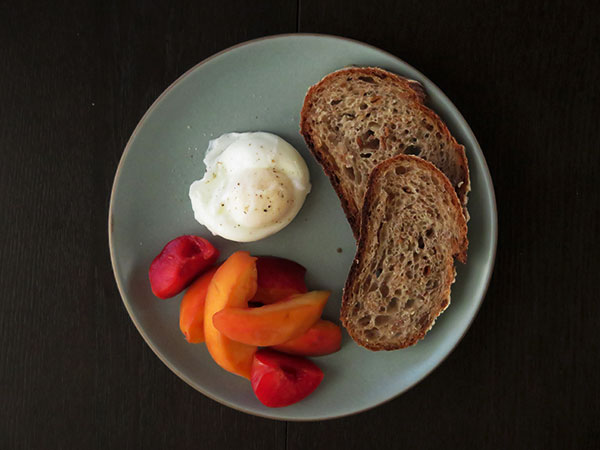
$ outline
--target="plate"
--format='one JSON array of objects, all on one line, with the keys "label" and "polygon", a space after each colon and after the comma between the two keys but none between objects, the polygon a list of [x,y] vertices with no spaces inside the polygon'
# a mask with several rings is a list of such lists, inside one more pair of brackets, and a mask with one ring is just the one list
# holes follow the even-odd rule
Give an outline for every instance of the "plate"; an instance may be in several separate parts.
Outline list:
[{"label": "plate", "polygon": [[[115,176],[109,212],[109,242],[114,273],[125,306],[140,333],[155,353],[174,373],[203,394],[225,405],[254,415],[285,420],[322,420],[360,412],[385,402],[412,387],[428,374],[452,351],[472,322],[484,297],[492,273],[497,237],[497,217],[492,183],[483,154],[469,126],[450,100],[425,76],[395,56],[363,43],[331,36],[294,34],[269,37],[243,43],[217,54],[198,64],[173,83],[154,103],[142,118],[126,146]],[[351,64],[363,66],[378,66],[421,82],[429,96],[428,105],[444,119],[453,134],[466,148],[471,170],[471,180],[468,265],[457,265],[458,276],[452,291],[452,303],[423,341],[407,349],[391,352],[372,352],[358,346],[344,333],[342,349],[335,354],[314,359],[324,372],[324,381],[314,393],[299,403],[285,408],[269,409],[256,399],[247,380],[225,372],[213,362],[204,345],[193,345],[186,342],[178,327],[179,296],[164,302],[151,294],[147,272],[153,258],[169,240],[184,234],[194,234],[208,238],[227,256],[237,250],[247,250],[253,255],[267,254],[286,257],[297,261],[307,268],[308,289],[328,289],[333,292],[324,314],[329,319],[338,320],[342,288],[354,255],[355,242],[337,197],[326,176],[310,154],[299,132],[299,114],[306,90],[328,73]],[[189,185],[204,174],[203,156],[210,139],[231,131],[265,131],[277,134],[297,148],[307,162],[311,176],[312,190],[299,214],[289,226],[275,235],[254,243],[239,244],[214,237],[194,219],[188,195]]]}]

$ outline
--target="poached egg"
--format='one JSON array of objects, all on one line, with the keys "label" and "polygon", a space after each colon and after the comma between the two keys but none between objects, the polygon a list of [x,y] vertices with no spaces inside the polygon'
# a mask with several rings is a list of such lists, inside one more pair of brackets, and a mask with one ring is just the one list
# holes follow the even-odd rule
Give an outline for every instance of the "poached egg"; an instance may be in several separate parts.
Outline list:
[{"label": "poached egg", "polygon": [[251,242],[267,237],[281,230],[291,222],[300,210],[311,188],[308,170],[305,162],[295,148],[278,136],[264,132],[247,132],[245,133],[228,133],[210,141],[204,160],[206,171],[203,178],[192,183],[189,192],[195,219],[210,230],[213,234],[237,242]]}]

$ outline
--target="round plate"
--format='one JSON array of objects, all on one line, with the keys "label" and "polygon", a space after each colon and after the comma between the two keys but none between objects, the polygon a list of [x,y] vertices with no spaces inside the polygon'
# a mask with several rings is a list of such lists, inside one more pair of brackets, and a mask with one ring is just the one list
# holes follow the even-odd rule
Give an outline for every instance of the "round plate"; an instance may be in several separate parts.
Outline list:
[{"label": "round plate", "polygon": [[[356,41],[329,36],[296,34],[263,38],[235,46],[200,63],[174,82],[155,102],[140,121],[126,147],[115,177],[109,213],[109,239],[114,274],[125,305],[134,323],[150,347],[169,368],[190,385],[207,396],[230,407],[259,416],[289,420],[320,420],[360,412],[399,395],[424,378],[450,353],[469,327],[483,299],[492,271],[496,245],[497,221],[493,186],[481,149],[465,120],[446,96],[422,74],[393,55]],[[184,234],[194,234],[208,238],[219,248],[223,258],[237,250],[246,250],[255,255],[266,254],[290,258],[306,266],[308,289],[327,289],[333,292],[324,314],[328,319],[338,320],[342,289],[355,252],[355,242],[337,197],[327,178],[308,150],[299,132],[299,115],[306,90],[327,74],[348,65],[377,66],[421,82],[429,96],[428,105],[442,117],[458,141],[465,145],[470,166],[472,186],[469,203],[469,260],[467,265],[457,264],[457,280],[452,289],[452,303],[423,341],[407,349],[390,352],[371,352],[355,344],[345,332],[341,350],[335,354],[314,359],[324,372],[324,381],[314,393],[299,403],[285,408],[269,409],[256,399],[248,381],[224,371],[213,362],[204,345],[187,344],[179,330],[178,317],[181,296],[165,301],[152,296],[147,274],[152,259],[169,240]],[[277,134],[295,146],[307,162],[311,176],[312,190],[299,214],[289,226],[275,235],[257,242],[241,244],[214,237],[194,220],[188,194],[190,184],[204,175],[203,157],[210,139],[231,131],[265,131]]]}]

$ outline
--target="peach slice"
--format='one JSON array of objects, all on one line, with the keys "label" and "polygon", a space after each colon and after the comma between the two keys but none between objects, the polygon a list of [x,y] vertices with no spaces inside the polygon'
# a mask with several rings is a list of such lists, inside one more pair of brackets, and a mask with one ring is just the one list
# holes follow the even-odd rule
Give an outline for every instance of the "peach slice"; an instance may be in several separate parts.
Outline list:
[{"label": "peach slice", "polygon": [[305,333],[298,337],[282,344],[273,346],[272,348],[281,352],[295,355],[310,356],[322,356],[336,352],[340,349],[342,334],[339,326],[327,320],[319,320],[310,328]]},{"label": "peach slice", "polygon": [[180,305],[180,328],[186,339],[190,343],[199,343],[204,342],[204,307],[209,284],[218,268],[213,268],[199,277],[188,289],[184,295]]},{"label": "peach slice", "polygon": [[228,307],[217,313],[212,318],[214,326],[224,335],[233,340],[244,344],[258,346],[269,346],[281,344],[305,333],[319,318],[330,295],[330,291],[313,291],[307,293],[294,295],[283,301],[256,308]]},{"label": "peach slice", "polygon": [[249,379],[250,377],[254,354],[257,350],[256,346],[248,345],[232,340],[220,332],[213,324],[213,316],[224,308],[236,308],[247,307],[247,302],[255,295],[257,287],[257,281],[256,258],[251,256],[248,252],[239,251],[234,253],[218,268],[211,281],[208,288],[205,306],[204,329],[206,343],[208,350],[216,363],[226,370],[230,372]]}]

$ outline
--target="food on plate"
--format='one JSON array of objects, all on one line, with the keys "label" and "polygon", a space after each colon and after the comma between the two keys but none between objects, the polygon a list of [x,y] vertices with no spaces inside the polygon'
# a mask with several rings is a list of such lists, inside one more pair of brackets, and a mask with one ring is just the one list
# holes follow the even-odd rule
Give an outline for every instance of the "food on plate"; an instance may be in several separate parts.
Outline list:
[{"label": "food on plate", "polygon": [[[340,345],[341,335],[339,328],[330,322],[319,320],[330,293],[326,291],[307,292],[304,280],[305,268],[293,261],[282,258],[265,256],[257,258],[244,251],[234,253],[221,265],[203,273],[187,290],[180,305],[180,328],[189,343],[206,342],[207,348],[215,362],[229,372],[250,379],[259,400],[268,406],[278,407],[295,403],[310,394],[322,380],[324,373],[313,363],[297,356],[290,356],[267,350],[259,350],[257,357],[257,346],[282,345],[282,351],[306,355],[320,355],[337,351]],[[256,308],[248,308],[248,302],[256,297],[259,281],[265,297],[261,300],[272,303]]]},{"label": "food on plate", "polygon": [[356,68],[342,69],[332,73],[310,88],[305,98],[301,114],[301,132],[309,148],[328,176],[339,197],[356,239],[359,235],[362,205],[370,173],[376,165],[396,155],[403,154],[417,155],[433,163],[448,177],[463,206],[467,203],[467,194],[470,189],[468,165],[463,146],[458,144],[437,114],[424,105],[425,94],[420,84],[377,68]]},{"label": "food on plate", "polygon": [[201,275],[197,280],[193,282],[185,293],[180,305],[180,328],[186,339],[190,343],[199,343],[204,342],[204,307],[209,284],[210,283],[217,268],[215,267]]},{"label": "food on plate", "polygon": [[307,293],[294,295],[284,300],[257,308],[250,308],[245,305],[239,307],[229,304],[223,309],[215,313],[212,319],[214,327],[223,335],[232,340],[249,345],[260,346],[268,346],[280,344],[300,336],[308,330],[320,317],[330,294],[330,291],[312,291]]},{"label": "food on plate", "polygon": [[[287,356],[274,351],[260,350],[258,358],[254,358],[259,346],[281,345],[284,352],[306,355],[321,355],[336,351],[340,348],[341,334],[339,328],[330,322],[319,320],[330,293],[326,291],[306,292],[305,275],[306,269],[296,262],[283,258],[269,256],[253,257],[246,251],[237,251],[219,266],[205,271],[190,285],[180,304],[180,329],[189,343],[205,343],[210,354],[216,363],[229,372],[250,379],[259,399],[268,406],[284,406],[300,400],[312,392],[321,381],[323,374],[317,366],[304,358]],[[172,278],[176,271],[166,264],[169,260],[175,268],[184,265],[186,258],[196,257],[198,253],[194,244],[200,242],[210,255],[211,265],[219,254],[206,240],[192,236],[183,236],[170,242],[155,260],[161,262],[151,267],[151,276],[161,281],[159,268]],[[250,300],[262,305],[255,308],[248,307]]]},{"label": "food on plate", "polygon": [[432,164],[415,156],[398,155],[378,165],[370,175],[363,208],[358,249],[344,289],[341,312],[341,320],[351,336],[357,343],[371,350],[392,350],[406,347],[423,338],[441,312],[450,304],[450,287],[455,277],[453,256],[464,263],[468,244],[466,223],[457,195],[446,176]]},{"label": "food on plate", "polygon": [[317,365],[303,357],[287,355],[266,349],[260,349],[254,356],[251,375],[252,387],[259,401],[269,407],[283,407],[298,402],[313,392],[319,385],[323,378],[323,373]]},{"label": "food on plate", "polygon": [[281,300],[291,295],[308,292],[305,281],[306,269],[296,262],[283,258],[268,256],[260,256],[257,261],[258,285],[256,294],[252,301],[267,304]]},{"label": "food on plate", "polygon": [[298,337],[284,343],[271,347],[275,350],[289,354],[307,356],[321,356],[337,352],[341,347],[341,341],[342,335],[340,327],[328,320],[319,320],[308,329],[305,333]]},{"label": "food on plate", "polygon": [[196,220],[207,227],[212,233],[233,241],[248,242],[259,240],[280,231],[292,221],[301,208],[305,199],[311,188],[307,166],[298,152],[288,143],[274,134],[262,132],[227,133],[210,142],[204,160],[206,171],[203,178],[192,183],[189,190],[189,195]]},{"label": "food on plate", "polygon": [[452,136],[437,114],[424,105],[425,93],[420,84],[378,68],[356,67],[334,71],[308,90],[301,113],[300,130],[309,148],[328,176],[339,197],[358,244],[358,249],[344,290],[341,313],[342,323],[357,343],[372,350],[392,350],[412,345],[424,336],[450,301],[450,288],[455,276],[453,256],[466,263],[468,213],[466,207],[470,185],[468,165],[464,148]]},{"label": "food on plate", "polygon": [[219,256],[218,250],[207,240],[197,236],[189,235],[184,235],[170,241],[152,262],[149,271],[149,277],[152,291],[158,298],[165,299],[175,296],[188,286],[196,277],[215,263]]},{"label": "food on plate", "polygon": [[256,351],[256,347],[231,340],[216,329],[213,324],[213,316],[225,308],[234,307],[232,308],[246,307],[249,300],[254,296],[257,286],[256,258],[244,251],[239,251],[232,254],[216,271],[209,285],[206,298],[204,316],[204,329],[206,346],[214,361],[227,371],[250,379],[253,356]]},{"label": "food on plate", "polygon": [[[301,113],[301,132],[308,146],[329,177],[339,197],[359,246],[344,288],[340,318],[353,340],[371,350],[394,350],[413,345],[424,336],[450,302],[450,288],[455,279],[454,258],[466,263],[467,240],[467,195],[471,187],[464,147],[458,144],[440,118],[424,105],[425,94],[422,85],[377,68],[351,68],[332,73],[308,90]],[[254,257],[245,251],[236,251],[218,267],[208,270],[218,259],[218,251],[206,240],[193,236],[183,236],[170,242],[154,260],[149,273],[154,294],[162,298],[172,297],[197,278],[183,297],[180,307],[180,329],[189,343],[205,342],[211,357],[225,370],[250,380],[257,398],[268,407],[283,407],[301,400],[315,390],[324,378],[322,370],[303,356],[325,356],[341,349],[341,327],[321,317],[330,291],[307,291],[304,267],[291,260],[269,256]],[[206,168],[204,176],[190,185],[189,194],[195,219],[215,234],[237,242],[253,242],[278,232],[295,218],[311,188],[307,166],[296,150],[279,136],[263,132],[227,133],[210,142],[204,161]]]},{"label": "food on plate", "polygon": [[[261,256],[256,260],[257,272],[257,291],[251,302],[260,304],[260,306],[282,300],[296,294],[301,294],[307,291],[304,279],[306,269],[296,262],[283,258],[268,256]],[[190,285],[181,302],[180,309],[180,328],[189,343],[199,343],[204,342],[204,307],[209,284],[217,269],[216,267],[204,273]]]}]

